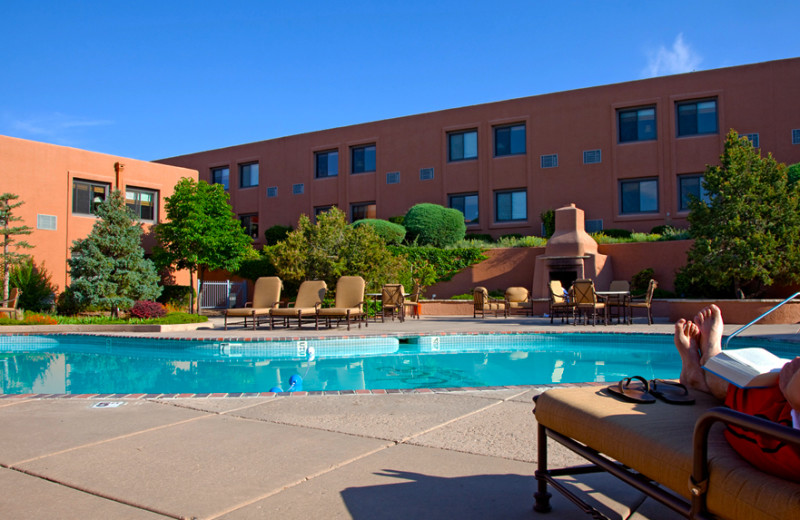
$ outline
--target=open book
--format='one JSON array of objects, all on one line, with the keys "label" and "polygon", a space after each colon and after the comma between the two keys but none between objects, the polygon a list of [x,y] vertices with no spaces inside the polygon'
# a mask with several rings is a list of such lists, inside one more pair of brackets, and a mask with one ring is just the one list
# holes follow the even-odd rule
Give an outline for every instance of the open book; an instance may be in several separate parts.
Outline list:
[{"label": "open book", "polygon": [[741,388],[756,387],[765,387],[777,384],[777,377],[781,369],[789,360],[778,357],[763,348],[744,348],[740,349],[726,350],[708,360],[704,366],[705,369]]}]

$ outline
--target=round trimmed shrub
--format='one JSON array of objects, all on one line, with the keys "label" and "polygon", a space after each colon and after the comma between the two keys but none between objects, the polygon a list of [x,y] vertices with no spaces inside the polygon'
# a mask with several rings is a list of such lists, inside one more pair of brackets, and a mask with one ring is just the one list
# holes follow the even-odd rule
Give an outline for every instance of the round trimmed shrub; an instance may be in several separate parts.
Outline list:
[{"label": "round trimmed shrub", "polygon": [[410,208],[405,217],[404,221],[407,233],[407,240],[413,242],[415,239],[420,246],[428,245],[438,247],[445,247],[456,243],[465,238],[466,228],[464,216],[459,210],[446,208],[439,205],[428,203],[421,203]]},{"label": "round trimmed shrub", "polygon": [[401,244],[406,235],[406,229],[401,225],[390,222],[386,220],[378,219],[363,219],[354,223],[352,227],[358,227],[366,225],[371,227],[385,242],[388,245],[396,245]]},{"label": "round trimmed shrub", "polygon": [[133,317],[142,319],[157,318],[165,316],[167,313],[165,307],[160,303],[152,301],[137,301],[131,309],[129,314]]},{"label": "round trimmed shrub", "polygon": [[265,241],[267,245],[274,245],[284,240],[293,229],[292,226],[274,225],[264,231],[264,235]]}]

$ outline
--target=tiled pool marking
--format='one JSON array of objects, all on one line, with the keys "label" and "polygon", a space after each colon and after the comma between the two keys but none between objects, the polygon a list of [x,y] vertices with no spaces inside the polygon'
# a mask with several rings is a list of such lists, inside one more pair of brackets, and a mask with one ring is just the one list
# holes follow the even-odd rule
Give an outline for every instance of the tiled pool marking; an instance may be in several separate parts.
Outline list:
[{"label": "tiled pool marking", "polygon": [[95,399],[99,400],[122,399],[164,399],[205,398],[262,398],[285,397],[360,395],[424,394],[484,391],[545,389],[554,388],[593,386],[603,386],[609,384],[606,382],[588,382],[584,383],[575,383],[474,387],[398,389],[352,390],[330,391],[267,392],[251,393],[222,393],[180,394],[176,393],[166,394],[51,394],[0,394],[0,400],[7,399]]}]

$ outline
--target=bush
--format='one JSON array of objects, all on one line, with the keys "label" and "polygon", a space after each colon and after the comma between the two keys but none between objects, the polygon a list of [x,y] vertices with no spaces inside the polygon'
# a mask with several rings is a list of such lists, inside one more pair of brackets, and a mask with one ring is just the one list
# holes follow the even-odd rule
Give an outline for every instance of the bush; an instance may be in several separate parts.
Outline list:
[{"label": "bush", "polygon": [[189,309],[190,300],[194,294],[194,291],[192,287],[183,285],[164,285],[162,288],[162,292],[156,301],[165,305],[169,305],[174,308],[183,309]]},{"label": "bush", "polygon": [[292,226],[275,225],[265,230],[264,235],[265,240],[267,245],[274,245],[284,240],[293,229]]},{"label": "bush", "polygon": [[400,215],[398,216],[394,216],[390,217],[387,219],[388,221],[399,225],[404,226],[405,215]]},{"label": "bush", "polygon": [[21,291],[18,304],[19,307],[28,311],[39,312],[50,310],[54,303],[54,294],[56,289],[51,282],[51,277],[43,265],[40,267],[36,267],[31,259],[17,266],[11,270],[10,277],[10,285],[17,288]]},{"label": "bush", "polygon": [[632,234],[632,231],[619,229],[615,229],[606,229],[602,230],[602,234],[603,234],[609,237],[616,238],[630,238]]},{"label": "bush", "polygon": [[404,221],[407,232],[407,241],[416,241],[421,246],[447,247],[456,243],[465,237],[466,227],[464,220],[464,216],[460,211],[429,203],[423,203],[413,206],[407,213]]},{"label": "bush", "polygon": [[634,275],[631,281],[631,293],[634,295],[638,295],[646,293],[648,289],[650,279],[654,278],[654,270],[651,268],[646,268]]},{"label": "bush", "polygon": [[358,227],[366,225],[371,227],[376,233],[379,236],[385,241],[387,245],[396,245],[401,244],[406,235],[406,230],[402,225],[396,224],[386,220],[378,219],[363,219],[354,223],[353,227]]},{"label": "bush", "polygon": [[523,235],[518,233],[512,233],[508,234],[505,234],[500,236],[498,242],[499,240],[508,239],[520,239],[524,236]]},{"label": "bush", "polygon": [[136,301],[130,311],[131,318],[132,317],[143,319],[158,318],[162,317],[166,315],[166,310],[162,304],[154,301]]},{"label": "bush", "polygon": [[465,235],[465,240],[472,240],[481,241],[489,243],[494,243],[494,238],[489,234],[483,234],[471,233]]},{"label": "bush", "polygon": [[277,275],[277,271],[268,253],[274,246],[266,246],[258,256],[257,258],[244,260],[240,263],[240,267],[234,274],[240,277],[255,281],[260,277]]},{"label": "bush", "polygon": [[66,287],[64,291],[58,295],[57,302],[57,312],[59,315],[70,316],[78,314],[87,308],[87,304],[83,303],[75,292],[71,287]]},{"label": "bush", "polygon": [[544,226],[545,237],[550,237],[554,234],[555,230],[555,211],[552,209],[540,213],[540,217]]}]

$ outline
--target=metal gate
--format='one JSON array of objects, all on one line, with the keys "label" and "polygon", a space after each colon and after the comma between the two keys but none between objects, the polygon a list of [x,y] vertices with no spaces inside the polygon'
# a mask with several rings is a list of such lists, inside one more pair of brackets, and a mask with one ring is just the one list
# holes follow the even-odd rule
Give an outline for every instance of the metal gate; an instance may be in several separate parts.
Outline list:
[{"label": "metal gate", "polygon": [[[223,309],[231,307],[243,307],[247,301],[247,282],[233,282],[228,280],[220,282],[204,282],[202,286],[202,300],[200,303],[200,309]],[[231,297],[236,298],[233,301]]]}]

